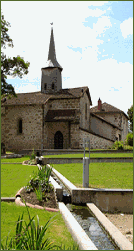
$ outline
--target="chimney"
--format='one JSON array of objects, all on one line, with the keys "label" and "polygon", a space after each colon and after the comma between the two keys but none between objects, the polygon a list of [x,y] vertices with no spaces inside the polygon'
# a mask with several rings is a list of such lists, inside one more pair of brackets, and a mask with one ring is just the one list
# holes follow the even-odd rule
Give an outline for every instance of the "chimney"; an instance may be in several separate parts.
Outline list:
[{"label": "chimney", "polygon": [[98,110],[101,111],[102,109],[102,104],[100,99],[99,97],[98,104]]}]

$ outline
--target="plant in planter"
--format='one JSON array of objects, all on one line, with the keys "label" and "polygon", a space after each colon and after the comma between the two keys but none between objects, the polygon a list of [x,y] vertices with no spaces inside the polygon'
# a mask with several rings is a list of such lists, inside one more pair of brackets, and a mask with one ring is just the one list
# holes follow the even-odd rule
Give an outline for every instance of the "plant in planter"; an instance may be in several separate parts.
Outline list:
[{"label": "plant in planter", "polygon": [[52,170],[52,168],[48,168],[45,166],[43,167],[41,168],[43,169],[38,169],[38,172],[33,172],[33,175],[25,188],[27,192],[35,191],[33,192],[35,192],[37,197],[40,202],[43,200],[41,199],[45,199],[45,196],[46,192],[48,193],[53,190],[53,188],[49,181]]}]

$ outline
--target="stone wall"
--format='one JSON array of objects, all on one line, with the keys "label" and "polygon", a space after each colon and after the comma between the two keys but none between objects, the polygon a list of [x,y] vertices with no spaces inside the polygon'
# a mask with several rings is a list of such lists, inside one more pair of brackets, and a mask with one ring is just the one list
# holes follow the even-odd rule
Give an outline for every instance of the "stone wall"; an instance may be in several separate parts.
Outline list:
[{"label": "stone wall", "polygon": [[114,142],[112,141],[98,136],[85,131],[80,129],[80,145],[82,149],[83,139],[84,138],[90,138],[90,148],[93,149],[106,149],[112,146]]},{"label": "stone wall", "polygon": [[68,149],[69,147],[69,129],[68,122],[46,122],[44,126],[44,140],[43,145],[45,149],[54,149],[54,137],[56,132],[59,131],[63,134],[63,149]]},{"label": "stone wall", "polygon": [[[5,143],[6,149],[15,150],[30,149],[34,148],[37,149],[41,148],[42,128],[42,114],[43,110],[41,105],[21,105],[17,106],[11,106],[5,107],[5,114],[1,116],[1,142]],[[19,133],[18,128],[18,123],[19,119],[22,119],[22,133]]]},{"label": "stone wall", "polygon": [[80,100],[76,98],[77,99],[61,99],[49,100],[49,106],[52,110],[63,109],[80,109]]},{"label": "stone wall", "polygon": [[118,135],[116,132],[116,138],[117,136],[118,140],[120,140],[124,141],[125,140],[128,133],[128,121],[126,117],[123,113],[109,113],[105,114],[105,112],[103,115],[102,111],[100,115],[104,118],[110,122],[114,124],[122,129],[122,132],[117,131],[120,133]]},{"label": "stone wall", "polygon": [[115,128],[111,125],[100,119],[93,115],[91,115],[91,121],[90,128],[94,133],[99,134],[99,135],[110,139],[110,140],[114,140],[115,142],[116,138],[116,128]]},{"label": "stone wall", "polygon": [[[82,98],[81,96],[80,103],[80,127],[84,128],[85,129],[89,130],[90,120],[90,102],[88,97],[86,93],[85,92]],[[86,116],[85,112],[86,114],[86,110],[85,105],[87,105],[87,116]]]},{"label": "stone wall", "polygon": [[121,138],[124,142],[128,133],[128,122],[127,118],[123,115],[122,116],[122,123],[121,127],[123,130],[122,131]]}]

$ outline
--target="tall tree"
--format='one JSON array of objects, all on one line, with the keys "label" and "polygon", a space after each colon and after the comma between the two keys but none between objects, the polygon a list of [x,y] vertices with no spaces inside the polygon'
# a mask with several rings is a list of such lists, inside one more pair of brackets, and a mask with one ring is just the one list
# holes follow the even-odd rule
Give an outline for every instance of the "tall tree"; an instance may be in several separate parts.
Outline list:
[{"label": "tall tree", "polygon": [[[13,48],[13,41],[8,34],[8,27],[11,27],[9,22],[8,22],[4,19],[4,15],[2,13],[1,18],[1,93],[2,97],[6,95],[7,96],[12,95],[16,96],[14,88],[11,84],[8,84],[6,80],[8,75],[15,77],[17,76],[21,78],[23,77],[23,75],[28,73],[28,68],[30,64],[29,62],[26,62],[19,56],[11,58],[8,57],[8,59],[2,50],[5,49],[6,49],[6,45]],[[3,100],[5,100],[4,98]]]},{"label": "tall tree", "polygon": [[128,112],[127,112],[130,123],[130,129],[133,133],[133,104],[128,110]]}]

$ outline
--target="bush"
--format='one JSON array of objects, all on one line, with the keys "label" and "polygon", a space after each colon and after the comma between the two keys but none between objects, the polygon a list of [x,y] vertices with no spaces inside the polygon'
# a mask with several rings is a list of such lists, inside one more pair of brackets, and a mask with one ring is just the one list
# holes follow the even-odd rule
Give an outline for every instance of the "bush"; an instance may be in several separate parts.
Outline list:
[{"label": "bush", "polygon": [[125,149],[124,148],[124,144],[123,141],[115,141],[112,147],[112,149],[121,150]]},{"label": "bush", "polygon": [[126,144],[130,146],[133,146],[133,134],[132,133],[128,133],[128,134],[126,138]]},{"label": "bush", "polygon": [[34,152],[34,148],[33,151],[30,157],[31,160],[34,160],[36,155]]}]

